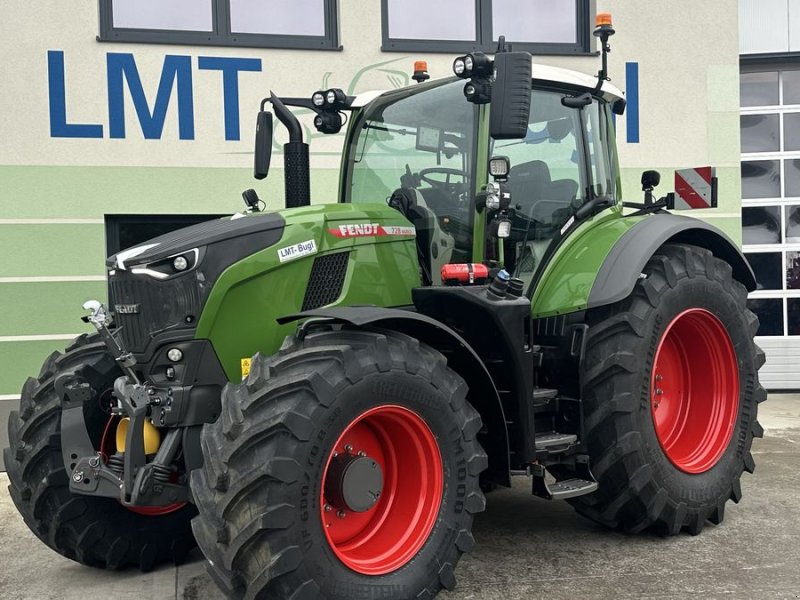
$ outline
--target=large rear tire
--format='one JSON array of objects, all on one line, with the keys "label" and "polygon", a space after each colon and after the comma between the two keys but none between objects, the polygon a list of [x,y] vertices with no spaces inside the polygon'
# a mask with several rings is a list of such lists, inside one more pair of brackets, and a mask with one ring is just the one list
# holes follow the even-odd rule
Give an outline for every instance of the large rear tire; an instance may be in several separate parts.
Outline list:
[{"label": "large rear tire", "polygon": [[486,505],[479,487],[479,473],[487,467],[487,458],[475,438],[482,420],[466,400],[467,384],[447,366],[443,355],[411,338],[397,333],[355,330],[329,330],[308,334],[302,341],[289,337],[278,354],[270,357],[255,355],[249,375],[241,385],[229,385],[224,389],[219,422],[205,426],[201,437],[205,466],[192,473],[192,486],[200,513],[192,524],[199,544],[209,561],[208,570],[223,591],[233,598],[350,600],[432,598],[443,587],[450,589],[455,586],[454,569],[461,555],[473,546],[472,517]]},{"label": "large rear tire", "polygon": [[764,354],[753,342],[759,320],[746,307],[747,291],[732,275],[730,266],[704,249],[688,245],[666,245],[651,258],[629,299],[588,313],[589,331],[581,383],[585,412],[586,436],[594,473],[600,484],[597,493],[571,500],[579,513],[599,523],[632,532],[650,528],[662,534],[699,533],[707,519],[716,524],[723,520],[726,501],[741,499],[740,477],[744,470],[752,473],[755,465],[750,451],[753,438],[764,434],[756,419],[758,403],[766,399],[766,392],[759,384],[757,371],[764,362]]},{"label": "large rear tire", "polygon": [[90,437],[98,450],[109,416],[102,408],[115,378],[122,374],[97,335],[81,335],[63,353],[55,352],[46,360],[38,377],[27,379],[21,394],[20,410],[11,413],[8,424],[10,447],[5,449],[3,455],[10,482],[9,489],[13,501],[30,529],[46,544],[61,555],[86,565],[114,569],[132,565],[146,571],[163,562],[182,562],[188,550],[194,546],[190,523],[197,510],[190,504],[164,515],[149,516],[127,509],[114,499],[71,494],[61,451],[61,401],[54,389],[55,376],[70,371],[91,384],[93,395],[84,408],[84,416]]}]

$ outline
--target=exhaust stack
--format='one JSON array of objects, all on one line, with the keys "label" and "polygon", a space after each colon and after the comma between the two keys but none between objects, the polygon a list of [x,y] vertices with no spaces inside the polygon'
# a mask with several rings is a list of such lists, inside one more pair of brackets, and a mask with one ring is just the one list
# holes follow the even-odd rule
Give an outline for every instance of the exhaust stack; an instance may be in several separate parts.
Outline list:
[{"label": "exhaust stack", "polygon": [[285,201],[286,208],[291,208],[310,205],[310,185],[309,148],[308,144],[304,143],[302,129],[297,118],[275,94],[271,92],[270,100],[273,106],[276,116],[286,128],[289,133],[289,140],[284,146],[284,157]]}]

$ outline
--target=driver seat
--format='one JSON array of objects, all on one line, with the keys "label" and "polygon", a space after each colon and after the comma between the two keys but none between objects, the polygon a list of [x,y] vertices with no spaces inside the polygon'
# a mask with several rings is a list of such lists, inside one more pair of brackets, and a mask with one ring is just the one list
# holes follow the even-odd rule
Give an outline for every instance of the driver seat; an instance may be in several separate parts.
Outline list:
[{"label": "driver seat", "polygon": [[424,285],[441,285],[441,267],[449,263],[454,249],[455,243],[453,236],[443,230],[440,225],[439,220],[435,212],[429,208],[422,193],[417,189],[404,187],[395,191],[390,199],[389,204],[405,215],[412,223],[416,230],[416,239],[419,257],[423,273]]}]

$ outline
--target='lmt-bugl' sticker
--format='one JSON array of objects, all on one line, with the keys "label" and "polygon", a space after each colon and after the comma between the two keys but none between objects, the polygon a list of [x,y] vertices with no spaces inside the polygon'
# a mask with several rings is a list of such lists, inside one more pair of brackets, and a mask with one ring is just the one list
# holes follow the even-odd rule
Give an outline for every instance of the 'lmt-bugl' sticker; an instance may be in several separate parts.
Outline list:
[{"label": "'lmt-bugl' sticker", "polygon": [[280,262],[283,262],[314,254],[317,252],[317,248],[314,239],[298,243],[278,250],[278,254]]}]

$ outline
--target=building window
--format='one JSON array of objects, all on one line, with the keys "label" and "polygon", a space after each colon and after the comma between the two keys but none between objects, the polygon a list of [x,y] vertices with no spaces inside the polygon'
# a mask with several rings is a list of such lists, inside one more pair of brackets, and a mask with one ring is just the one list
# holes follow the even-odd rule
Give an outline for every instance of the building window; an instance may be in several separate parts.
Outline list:
[{"label": "building window", "polygon": [[478,51],[492,52],[496,49],[498,37],[502,34],[515,50],[526,50],[536,54],[585,54],[591,51],[590,0],[564,0],[557,2],[550,0],[474,0],[468,3],[461,0],[441,0],[437,2],[426,0],[382,0],[383,51],[461,52]]},{"label": "building window", "polygon": [[784,337],[800,336],[800,68],[753,67],[752,72],[741,72],[741,89],[742,205],[743,249],[756,275],[757,290],[750,294],[748,305],[760,318],[759,336]]},{"label": "building window", "polygon": [[122,250],[136,246],[156,237],[184,227],[219,218],[224,215],[205,214],[199,215],[175,214],[171,215],[128,215],[106,214],[105,220],[107,255],[110,256]]},{"label": "building window", "polygon": [[100,41],[255,47],[339,50],[338,17],[338,0],[168,0],[100,0]]}]

